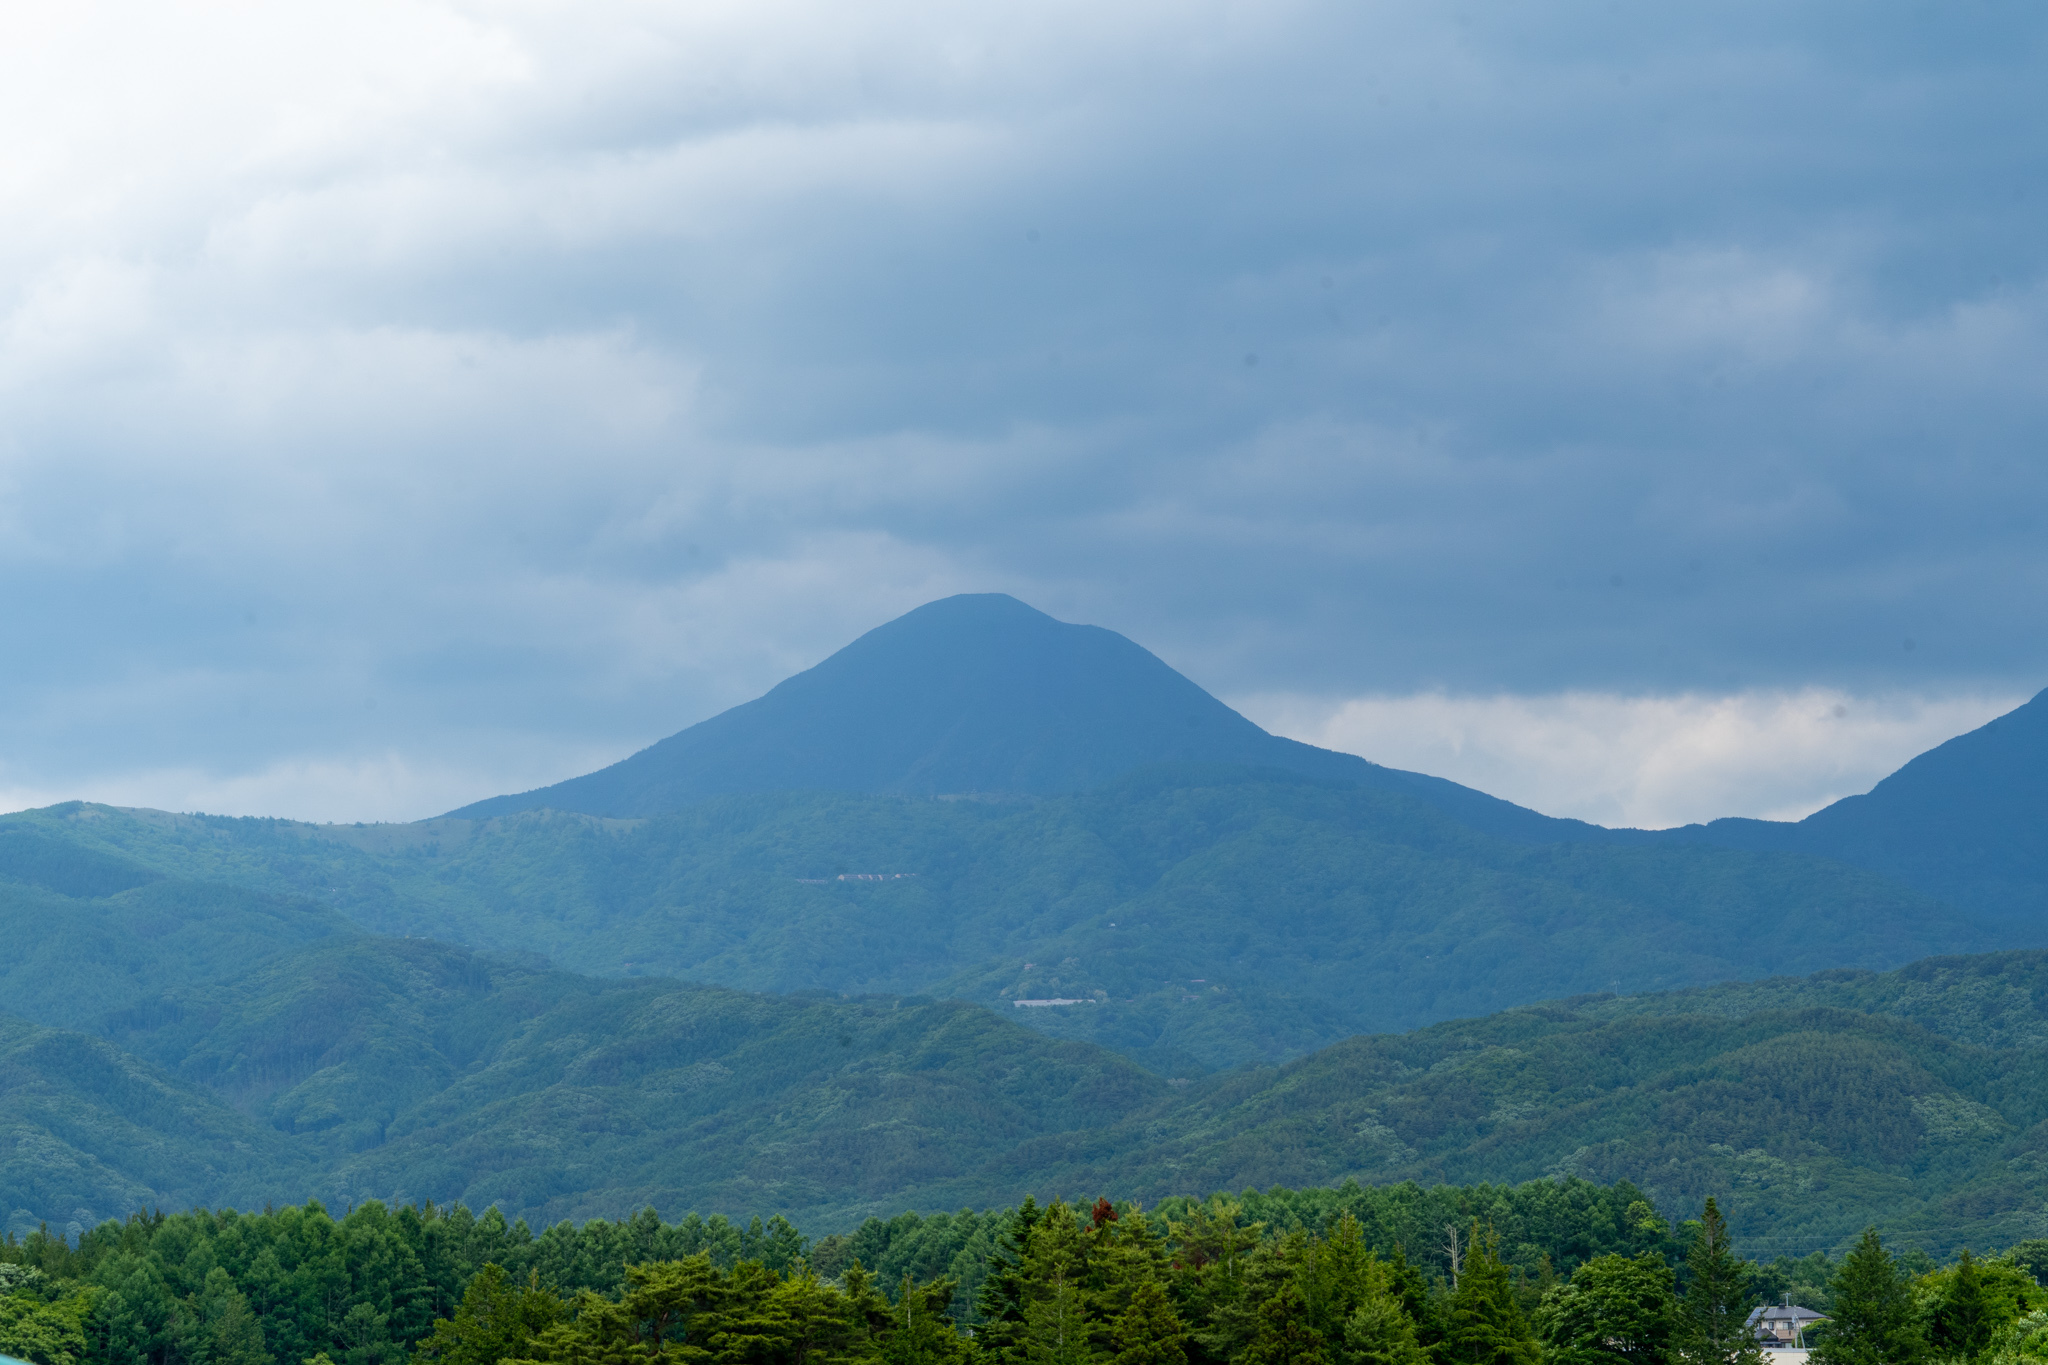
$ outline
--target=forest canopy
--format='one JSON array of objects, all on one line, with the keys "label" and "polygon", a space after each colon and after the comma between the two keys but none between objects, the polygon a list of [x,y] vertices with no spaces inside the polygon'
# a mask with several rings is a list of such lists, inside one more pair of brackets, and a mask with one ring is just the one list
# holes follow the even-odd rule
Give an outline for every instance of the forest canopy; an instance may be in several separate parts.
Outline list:
[{"label": "forest canopy", "polygon": [[1563,1179],[1508,1186],[1345,1186],[1165,1200],[1149,1208],[1106,1199],[869,1220],[854,1231],[810,1239],[786,1220],[634,1217],[534,1230],[493,1210],[361,1204],[335,1217],[317,1203],[267,1210],[138,1214],[68,1239],[45,1231],[0,1243],[0,1351],[42,1365],[565,1365],[649,1359],[700,1365],[1282,1365],[1743,1365],[1755,1346],[1739,1323],[1753,1304],[1792,1294],[1824,1314],[1822,1358],[1838,1365],[2048,1361],[2048,1241],[1938,1265],[1923,1253],[1892,1254],[1873,1230],[1839,1263],[1823,1253],[1761,1265],[1741,1259],[1711,1201],[1700,1218],[1673,1224],[1632,1186]]}]

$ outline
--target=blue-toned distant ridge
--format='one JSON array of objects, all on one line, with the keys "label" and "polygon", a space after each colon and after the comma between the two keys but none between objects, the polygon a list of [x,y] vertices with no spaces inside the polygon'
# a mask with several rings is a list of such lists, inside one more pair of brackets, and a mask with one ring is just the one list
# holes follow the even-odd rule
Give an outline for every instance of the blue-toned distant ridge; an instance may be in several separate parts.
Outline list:
[{"label": "blue-toned distant ridge", "polygon": [[1134,642],[1106,628],[1063,623],[1005,594],[966,594],[935,601],[871,631],[819,664],[751,701],[682,731],[606,769],[533,791],[483,800],[450,812],[455,817],[482,818],[545,808],[616,818],[670,813],[711,797],[748,792],[817,790],[920,795],[967,793],[1045,795],[1085,790],[1152,764],[1193,762],[1263,767],[1394,792],[1424,800],[1481,832],[1528,842],[1670,841],[1820,856],[1872,870],[1961,906],[2048,929],[2048,691],[2000,719],[1920,755],[1865,795],[1846,798],[1797,823],[1731,819],[1665,831],[1612,830],[1544,815],[1441,778],[1393,769],[1267,733]]},{"label": "blue-toned distant ridge", "polygon": [[1430,801],[1477,829],[1508,837],[1549,841],[1597,836],[1596,827],[1548,817],[1437,777],[1406,772],[1269,734],[1126,637],[1104,628],[1063,623],[1005,594],[964,594],[929,603],[870,632],[767,694],[673,735],[603,770],[529,792],[486,799],[449,813],[478,819],[542,807],[617,818],[670,812],[711,797],[746,792],[816,790],[925,795],[980,793],[1054,794],[1082,790],[1156,763],[1211,763],[1259,766],[1401,792]]},{"label": "blue-toned distant ridge", "polygon": [[2015,710],[1916,757],[1865,794],[1845,798],[1796,823],[1733,818],[1642,836],[1759,851],[1795,852],[1834,859],[1886,875],[1925,893],[1974,909],[2048,928],[2048,690]]}]

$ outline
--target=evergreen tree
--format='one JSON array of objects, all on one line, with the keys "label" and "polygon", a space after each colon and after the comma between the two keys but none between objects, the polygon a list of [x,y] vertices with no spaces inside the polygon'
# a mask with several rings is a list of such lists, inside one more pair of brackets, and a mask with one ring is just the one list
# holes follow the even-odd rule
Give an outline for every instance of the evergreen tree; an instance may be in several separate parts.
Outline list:
[{"label": "evergreen tree", "polygon": [[1711,1195],[1706,1201],[1698,1233],[1686,1255],[1688,1282],[1681,1306],[1675,1353],[1682,1365],[1764,1365],[1764,1355],[1749,1322],[1753,1268],[1734,1254],[1726,1222]]},{"label": "evergreen tree", "polygon": [[273,1358],[266,1346],[262,1324],[249,1309],[245,1295],[231,1291],[224,1299],[208,1333],[211,1365],[272,1365]]},{"label": "evergreen tree", "polygon": [[979,1318],[974,1337],[976,1351],[984,1360],[1002,1365],[1024,1365],[1023,1329],[1027,1296],[1024,1263],[1030,1238],[1043,1216],[1034,1199],[1028,1195],[1011,1217],[1008,1228],[998,1240],[989,1258],[986,1276],[975,1301]]},{"label": "evergreen tree", "polygon": [[1026,1358],[1030,1365],[1089,1365],[1095,1357],[1090,1345],[1092,1326],[1084,1292],[1071,1265],[1062,1264],[1052,1267],[1025,1310],[1023,1338]]},{"label": "evergreen tree", "polygon": [[1073,1209],[1060,1200],[1049,1205],[1030,1235],[1023,1263],[1024,1297],[1023,1353],[1028,1365],[1086,1365],[1096,1356],[1092,1342],[1099,1326],[1090,1288],[1091,1254],[1096,1245],[1097,1224],[1084,1235]]},{"label": "evergreen tree", "polygon": [[1116,1321],[1112,1335],[1110,1365],[1186,1365],[1185,1328],[1157,1280],[1145,1280],[1133,1290],[1128,1307]]},{"label": "evergreen tree", "polygon": [[1328,1236],[1310,1242],[1294,1275],[1312,1325],[1325,1341],[1324,1349],[1335,1365],[1425,1365],[1413,1320],[1403,1305],[1392,1268],[1365,1245],[1362,1226],[1348,1210],[1341,1214]]},{"label": "evergreen tree", "polygon": [[1444,1296],[1432,1293],[1430,1284],[1421,1268],[1408,1260],[1402,1247],[1397,1244],[1392,1255],[1383,1264],[1390,1291],[1398,1298],[1405,1313],[1414,1326],[1416,1341],[1429,1354],[1444,1338],[1447,1329]]},{"label": "evergreen tree", "polygon": [[953,1280],[941,1279],[919,1287],[906,1273],[900,1285],[898,1300],[891,1314],[889,1331],[881,1336],[879,1356],[884,1365],[954,1365],[966,1355],[966,1347],[946,1313],[957,1286]]},{"label": "evergreen tree", "polygon": [[783,1328],[779,1359],[789,1365],[844,1365],[861,1357],[870,1336],[863,1323],[858,1321],[854,1301],[846,1294],[827,1286],[807,1270],[800,1270],[772,1289],[772,1308]]},{"label": "evergreen tree", "polygon": [[436,1321],[430,1334],[416,1347],[415,1356],[420,1365],[496,1365],[497,1361],[531,1355],[533,1339],[560,1321],[565,1308],[556,1296],[540,1288],[536,1274],[526,1289],[513,1288],[505,1269],[494,1263],[486,1263],[470,1282],[452,1318]]},{"label": "evergreen tree", "polygon": [[1357,1307],[1345,1322],[1341,1338],[1343,1350],[1338,1353],[1342,1365],[1428,1365],[1429,1356],[1419,1343],[1416,1323],[1393,1292],[1373,1294]]},{"label": "evergreen tree", "polygon": [[1980,1355],[1989,1344],[1998,1326],[1979,1266],[1969,1249],[1965,1248],[1930,1316],[1930,1342],[1941,1355],[1971,1359]]},{"label": "evergreen tree", "polygon": [[1497,1257],[1498,1238],[1490,1229],[1482,1235],[1475,1225],[1468,1252],[1450,1301],[1446,1334],[1438,1355],[1445,1365],[1537,1365],[1541,1352],[1520,1309],[1507,1267]]},{"label": "evergreen tree", "polygon": [[1814,1365],[1918,1365],[1926,1355],[1926,1344],[1917,1321],[1908,1278],[1884,1247],[1875,1229],[1868,1227],[1831,1281],[1832,1310],[1822,1338],[1813,1353]]},{"label": "evergreen tree", "polygon": [[1278,1293],[1266,1300],[1258,1309],[1258,1332],[1241,1358],[1242,1365],[1329,1365],[1326,1337],[1312,1323],[1310,1314],[1295,1283],[1291,1279],[1281,1285]]}]

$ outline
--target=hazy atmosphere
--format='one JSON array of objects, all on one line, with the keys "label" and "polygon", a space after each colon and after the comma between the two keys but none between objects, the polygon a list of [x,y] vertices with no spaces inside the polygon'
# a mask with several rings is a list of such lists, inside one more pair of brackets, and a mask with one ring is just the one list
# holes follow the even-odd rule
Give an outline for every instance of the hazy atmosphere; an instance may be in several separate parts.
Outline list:
[{"label": "hazy atmosphere", "polygon": [[2048,686],[2048,387],[2046,14],[2032,5],[1216,4],[591,4],[13,6],[0,22],[0,551],[9,664],[0,685],[0,805],[71,799],[330,820],[409,819],[587,771],[741,701],[919,603],[954,592],[1008,592],[1057,617],[1117,629],[1270,729],[1606,824],[1805,814]]}]

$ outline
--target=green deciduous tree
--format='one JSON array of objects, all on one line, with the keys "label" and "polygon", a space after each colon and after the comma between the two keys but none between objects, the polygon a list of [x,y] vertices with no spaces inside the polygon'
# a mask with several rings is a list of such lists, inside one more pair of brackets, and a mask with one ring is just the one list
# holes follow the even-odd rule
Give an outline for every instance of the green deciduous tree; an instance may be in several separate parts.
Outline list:
[{"label": "green deciduous tree", "polygon": [[85,1322],[94,1305],[89,1291],[48,1302],[27,1293],[0,1297],[0,1352],[39,1365],[73,1365],[85,1358],[88,1346]]},{"label": "green deciduous tree", "polygon": [[1654,1252],[1632,1257],[1608,1254],[1579,1265],[1569,1281],[1546,1294],[1535,1315],[1535,1330],[1544,1347],[1544,1359],[1554,1365],[1669,1365],[1677,1315],[1673,1273]]}]

